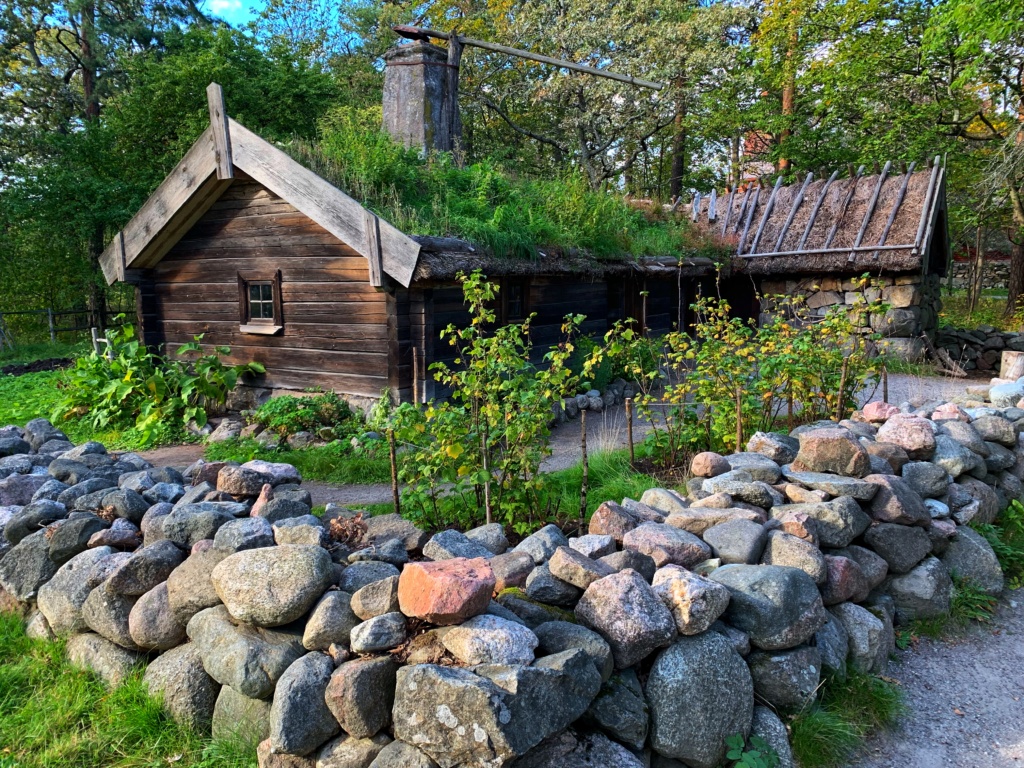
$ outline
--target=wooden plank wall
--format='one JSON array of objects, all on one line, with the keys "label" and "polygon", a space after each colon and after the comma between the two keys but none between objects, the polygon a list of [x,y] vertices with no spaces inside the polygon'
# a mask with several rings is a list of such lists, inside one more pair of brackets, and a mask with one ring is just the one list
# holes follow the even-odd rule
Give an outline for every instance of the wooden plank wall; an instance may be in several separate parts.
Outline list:
[{"label": "wooden plank wall", "polygon": [[[145,339],[148,344],[166,344],[169,351],[203,333],[205,342],[231,346],[230,362],[260,361],[268,368],[263,386],[300,389],[317,386],[347,394],[376,398],[382,390],[397,383],[395,371],[389,376],[389,354],[398,355],[400,325],[394,313],[389,324],[389,296],[370,287],[367,260],[283,200],[242,175],[155,267],[148,271],[139,293]],[[275,336],[244,334],[239,331],[237,272],[281,269],[284,330]],[[392,314],[400,303],[393,298]]]}]

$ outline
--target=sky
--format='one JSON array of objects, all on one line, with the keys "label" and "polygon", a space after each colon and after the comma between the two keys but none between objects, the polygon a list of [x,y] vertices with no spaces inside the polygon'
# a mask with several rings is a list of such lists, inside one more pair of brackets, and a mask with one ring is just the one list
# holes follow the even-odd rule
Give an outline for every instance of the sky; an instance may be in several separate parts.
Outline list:
[{"label": "sky", "polygon": [[234,26],[239,27],[250,21],[264,4],[264,0],[205,0],[201,7],[204,11],[223,19]]}]

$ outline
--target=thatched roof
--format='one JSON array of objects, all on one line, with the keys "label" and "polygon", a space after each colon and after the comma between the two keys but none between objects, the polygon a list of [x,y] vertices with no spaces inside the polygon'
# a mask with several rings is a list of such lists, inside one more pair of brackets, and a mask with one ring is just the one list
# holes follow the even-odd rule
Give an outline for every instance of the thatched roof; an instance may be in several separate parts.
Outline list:
[{"label": "thatched roof", "polygon": [[459,272],[469,273],[478,269],[489,277],[551,275],[591,276],[596,279],[611,275],[625,275],[631,273],[650,276],[698,277],[714,273],[715,265],[711,259],[704,257],[675,258],[664,257],[597,259],[580,252],[562,253],[542,252],[534,259],[499,257],[478,246],[461,239],[421,236],[411,238],[420,245],[420,254],[412,282],[447,282],[455,279]]},{"label": "thatched roof", "polygon": [[918,271],[927,266],[926,261],[937,227],[945,227],[945,218],[938,214],[945,211],[944,170],[937,164],[930,170],[891,173],[889,164],[880,174],[808,179],[794,184],[760,188],[755,186],[731,193],[698,196],[689,210],[698,227],[734,246],[733,266],[736,271],[754,274],[809,273],[843,271]]}]

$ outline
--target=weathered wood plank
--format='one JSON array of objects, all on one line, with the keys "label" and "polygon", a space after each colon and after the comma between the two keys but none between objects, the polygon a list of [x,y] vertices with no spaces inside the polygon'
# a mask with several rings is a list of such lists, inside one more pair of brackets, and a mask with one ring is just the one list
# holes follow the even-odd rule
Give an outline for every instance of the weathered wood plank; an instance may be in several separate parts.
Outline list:
[{"label": "weathered wood plank", "polygon": [[[364,250],[367,242],[362,206],[354,200],[282,152],[232,120],[230,125],[236,164],[249,175],[317,222],[339,239],[367,256]],[[418,260],[420,245],[384,221],[380,221],[380,241],[384,271],[407,288]]]}]

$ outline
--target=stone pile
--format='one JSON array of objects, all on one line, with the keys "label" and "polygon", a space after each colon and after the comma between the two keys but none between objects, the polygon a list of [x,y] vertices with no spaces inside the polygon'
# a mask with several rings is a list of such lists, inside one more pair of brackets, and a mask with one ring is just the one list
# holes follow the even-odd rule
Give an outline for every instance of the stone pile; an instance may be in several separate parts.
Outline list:
[{"label": "stone pile", "polygon": [[885,671],[896,625],[949,612],[954,572],[996,595],[1003,577],[991,548],[967,523],[991,521],[1010,500],[1022,496],[1024,410],[935,403],[897,407],[871,403],[851,421],[806,425],[787,435],[757,433],[741,454],[695,456],[686,494],[661,488],[597,508],[584,535],[569,537],[550,524],[511,547],[500,524],[430,535],[394,514],[370,517],[362,542],[354,549],[335,543],[329,532],[355,513],[332,506],[316,518],[295,468],[281,463],[197,463],[183,472],[151,466],[135,454],[111,455],[97,442],[75,446],[43,419],[0,430],[0,605],[21,607],[33,637],[68,637],[68,657],[115,686],[146,662],[145,682],[176,719],[220,737],[239,735],[259,743],[258,759],[265,768],[531,767],[714,768],[724,759],[726,737],[758,734],[777,750],[783,767],[793,765],[780,713],[800,708],[814,696],[823,675]]},{"label": "stone pile", "polygon": [[998,331],[994,326],[983,325],[973,330],[942,328],[937,331],[935,339],[936,346],[945,349],[954,361],[966,370],[976,370],[984,371],[999,370],[1003,350],[1024,351],[1024,334]]}]

